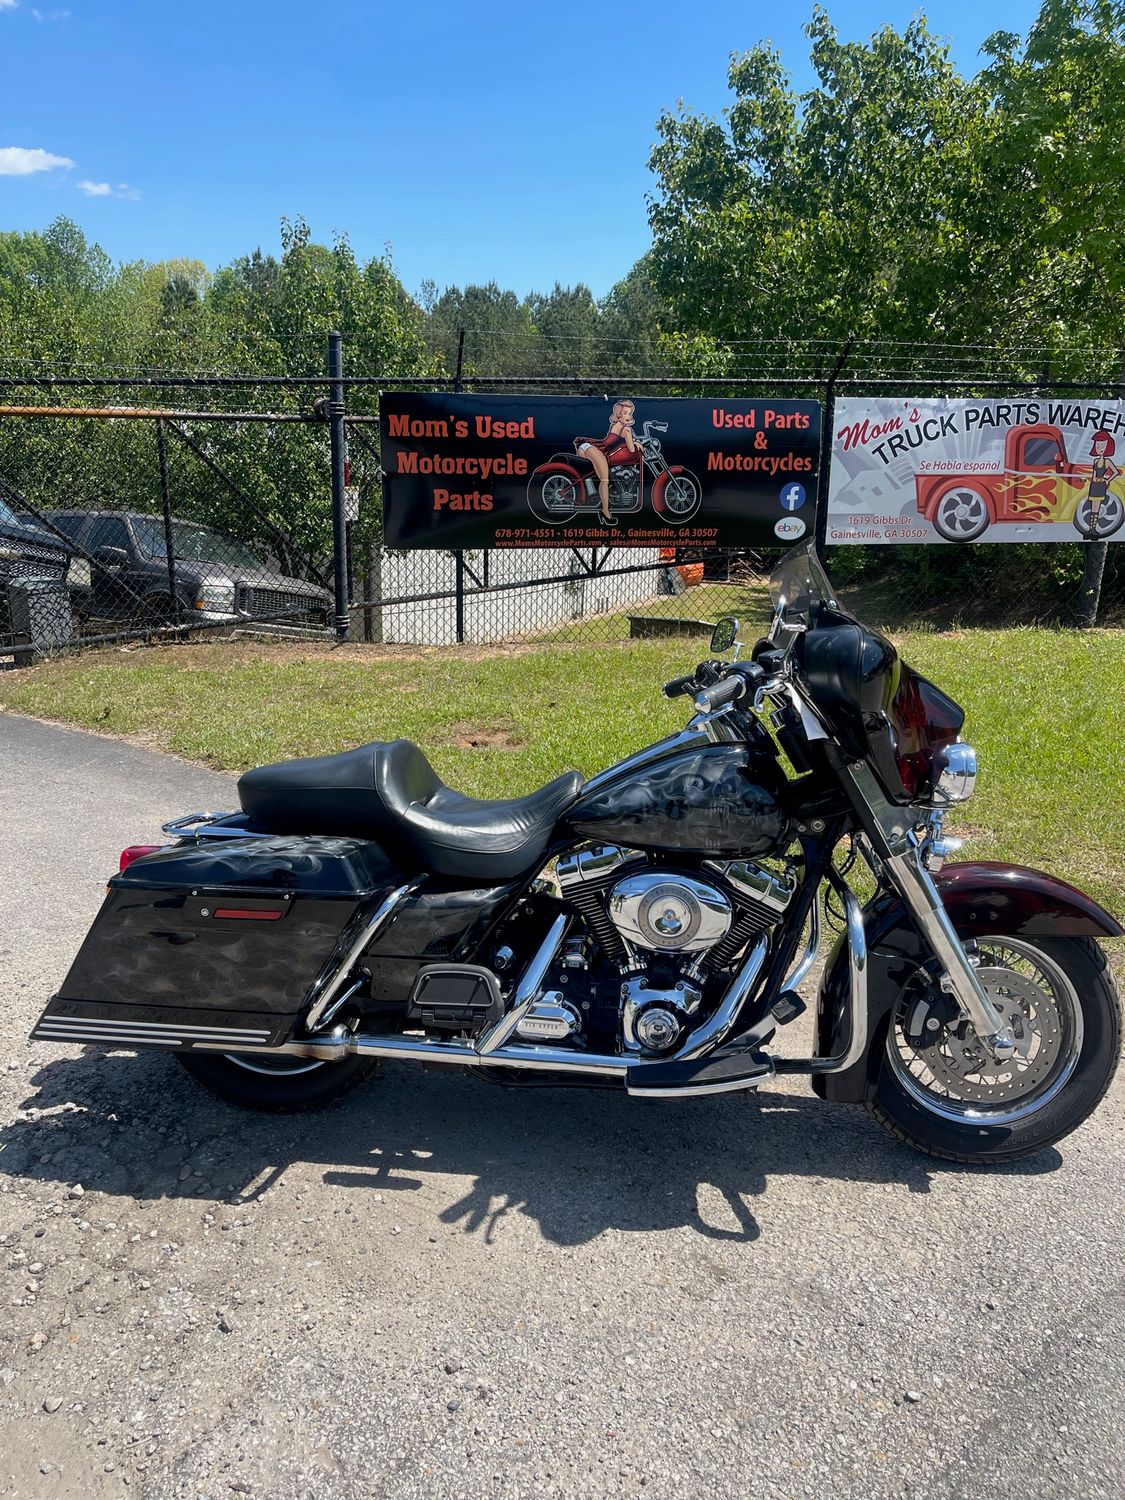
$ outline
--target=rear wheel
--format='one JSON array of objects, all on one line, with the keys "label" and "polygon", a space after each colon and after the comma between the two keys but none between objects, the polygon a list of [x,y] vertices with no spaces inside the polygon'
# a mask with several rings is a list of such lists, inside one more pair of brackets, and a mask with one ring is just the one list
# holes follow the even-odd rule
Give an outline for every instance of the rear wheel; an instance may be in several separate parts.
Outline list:
[{"label": "rear wheel", "polygon": [[581,486],[571,476],[561,473],[555,473],[532,480],[528,488],[528,503],[536,519],[547,524],[562,524],[572,519],[582,499]]},{"label": "rear wheel", "polygon": [[192,1051],[178,1055],[178,1060],[191,1075],[221,1097],[240,1106],[268,1112],[291,1112],[324,1105],[346,1094],[368,1078],[378,1067],[377,1061],[355,1057],[328,1061],[282,1054],[261,1053],[221,1054]]},{"label": "rear wheel", "polygon": [[961,485],[947,492],[939,502],[934,515],[934,524],[941,537],[951,541],[974,541],[987,530],[991,518],[986,499],[972,486]]},{"label": "rear wheel", "polygon": [[1104,953],[1092,939],[979,938],[979,978],[1017,1040],[1014,1056],[998,1064],[983,1049],[958,1013],[943,1020],[943,1001],[933,988],[906,990],[890,1020],[879,1082],[867,1108],[889,1131],[925,1153],[973,1164],[1016,1159],[1034,1154],[1068,1134],[1088,1117],[1108,1088],[1117,1066],[1121,1027],[1120,1004]]}]

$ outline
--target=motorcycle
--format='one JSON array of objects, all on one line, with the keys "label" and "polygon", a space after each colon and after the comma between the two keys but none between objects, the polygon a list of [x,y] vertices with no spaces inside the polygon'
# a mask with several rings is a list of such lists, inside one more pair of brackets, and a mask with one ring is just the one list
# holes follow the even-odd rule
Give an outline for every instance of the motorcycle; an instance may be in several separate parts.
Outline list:
[{"label": "motorcycle", "polygon": [[[643,508],[645,474],[652,471],[651,500],[654,511],[664,522],[679,526],[694,518],[700,507],[702,492],[698,479],[682,465],[669,465],[663,456],[660,439],[654,434],[667,432],[668,422],[645,421],[633,461],[609,466],[609,508],[612,515],[636,514]],[[527,503],[538,521],[553,525],[569,522],[578,514],[586,514],[596,521],[601,516],[597,475],[592,463],[580,451],[556,454],[534,470],[528,484]]]},{"label": "motorcycle", "polygon": [[[945,863],[959,842],[943,833],[943,819],[974,794],[978,758],[960,736],[964,712],[840,604],[812,545],[788,553],[772,576],[773,621],[747,655],[737,620],[719,621],[710,658],[664,688],[695,707],[687,727],[587,780],[571,771],[523,799],[478,802],[443,785],[418,746],[403,740],[258,768],[239,780],[240,812],[188,815],[166,825],[170,845],[129,847],[69,975],[34,1027],[35,1040],[170,1050],[196,1078],[230,1101],[261,1109],[295,1109],[339,1097],[387,1058],[460,1068],[492,1083],[600,1086],[652,1101],[750,1092],[780,1074],[804,1075],[823,1100],[863,1104],[894,1136],[932,1155],[963,1162],[1001,1162],[1034,1153],[1073,1130],[1105,1094],[1117,1062],[1121,1008],[1099,940],[1124,936],[1120,923],[1085,894],[1045,873],[996,863]],[[798,988],[813,970],[827,924],[840,926],[820,979],[811,1056],[795,1055],[780,1039],[806,1007]],[[859,859],[874,891],[862,905],[850,874]]]}]

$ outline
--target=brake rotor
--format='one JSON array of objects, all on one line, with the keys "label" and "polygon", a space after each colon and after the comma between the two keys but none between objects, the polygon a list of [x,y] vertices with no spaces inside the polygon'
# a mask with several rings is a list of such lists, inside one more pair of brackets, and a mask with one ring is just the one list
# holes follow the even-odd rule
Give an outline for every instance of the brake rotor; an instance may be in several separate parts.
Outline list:
[{"label": "brake rotor", "polygon": [[1033,1093],[1050,1075],[1062,1055],[1064,1038],[1060,1013],[1053,997],[1031,979],[1008,968],[980,967],[976,974],[1005,1026],[1011,1028],[1016,1045],[1012,1057],[999,1061],[993,1058],[963,1019],[936,1032],[913,1049],[932,1075],[933,1085],[965,1103],[1001,1105]]}]

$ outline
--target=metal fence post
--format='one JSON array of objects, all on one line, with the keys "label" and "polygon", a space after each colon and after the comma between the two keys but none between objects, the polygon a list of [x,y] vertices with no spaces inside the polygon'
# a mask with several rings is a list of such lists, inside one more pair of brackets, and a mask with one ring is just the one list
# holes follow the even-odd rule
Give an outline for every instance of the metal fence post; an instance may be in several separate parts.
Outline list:
[{"label": "metal fence post", "polygon": [[458,645],[465,642],[465,565],[464,552],[459,550],[454,553],[455,559],[455,638]]},{"label": "metal fence post", "polygon": [[346,501],[346,447],[343,342],[341,333],[333,331],[328,336],[329,401],[327,406],[330,428],[331,490],[333,534],[335,613],[334,622],[337,641],[347,641],[350,619],[349,612]]},{"label": "metal fence post", "polygon": [[172,521],[165,427],[163,420],[157,419],[156,432],[159,478],[161,494],[168,577],[169,600],[173,623],[179,623],[181,611],[176,581],[175,558],[175,542]]},{"label": "metal fence post", "polygon": [[815,540],[816,550],[822,557],[827,540],[828,520],[828,500],[835,414],[835,391],[837,380],[851,352],[853,340],[848,339],[827,379],[825,390],[820,451],[818,462],[818,480],[816,501]]}]

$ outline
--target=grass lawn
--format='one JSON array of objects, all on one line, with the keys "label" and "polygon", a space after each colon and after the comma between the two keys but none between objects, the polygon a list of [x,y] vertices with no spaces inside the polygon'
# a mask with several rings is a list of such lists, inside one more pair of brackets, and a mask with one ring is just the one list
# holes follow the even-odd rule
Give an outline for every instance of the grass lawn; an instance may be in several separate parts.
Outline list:
[{"label": "grass lawn", "polygon": [[[607,614],[590,616],[560,625],[548,631],[536,632],[525,638],[548,641],[569,641],[589,645],[595,636],[599,642],[630,639],[630,616],[651,616],[663,619],[691,619],[714,623],[721,615],[734,615],[744,620],[767,620],[770,608],[767,580],[754,580],[747,583],[705,583],[688,589],[680,595],[654,595]],[[705,646],[696,653],[699,658],[705,654]]]},{"label": "grass lawn", "polygon": [[[235,770],[279,758],[336,751],[367,740],[406,737],[420,742],[445,780],[474,795],[519,795],[573,766],[589,774],[683,724],[686,704],[662,699],[659,686],[706,654],[704,642],[672,640],[478,650],[211,644],[81,654],[0,676],[0,707],[125,736],[212,766]],[[979,793],[957,819],[970,857],[1004,859],[1044,867],[1084,887],[1120,915],[1125,907],[1125,775],[1118,753],[1125,745],[1125,631],[1072,632],[1032,629],[904,633],[898,641],[909,661],[951,693],[967,710],[966,736],[981,752]]]}]

